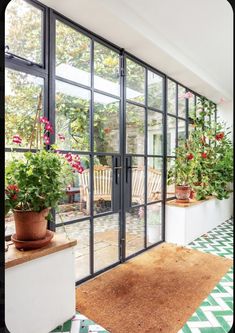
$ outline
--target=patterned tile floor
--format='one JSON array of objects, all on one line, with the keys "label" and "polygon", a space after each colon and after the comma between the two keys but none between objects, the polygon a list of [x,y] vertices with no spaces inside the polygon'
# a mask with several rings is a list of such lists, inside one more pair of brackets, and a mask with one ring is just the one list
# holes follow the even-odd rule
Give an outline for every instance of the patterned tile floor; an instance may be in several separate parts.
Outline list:
[{"label": "patterned tile floor", "polygon": [[[183,327],[178,333],[222,333],[229,332],[233,324],[233,267],[227,273],[214,288],[212,291]],[[233,259],[233,218],[223,223],[208,233],[204,235],[188,245],[188,247],[202,251]],[[74,333],[109,333],[105,329],[91,321],[81,314],[77,313],[73,319],[56,328],[53,332]],[[129,333],[133,332],[125,332]]]}]

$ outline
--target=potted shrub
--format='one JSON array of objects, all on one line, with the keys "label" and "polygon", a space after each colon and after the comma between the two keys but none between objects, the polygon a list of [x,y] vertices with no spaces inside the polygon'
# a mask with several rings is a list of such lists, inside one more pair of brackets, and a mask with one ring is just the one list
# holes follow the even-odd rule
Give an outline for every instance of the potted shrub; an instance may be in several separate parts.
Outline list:
[{"label": "potted shrub", "polygon": [[[64,195],[69,176],[75,171],[79,172],[83,171],[79,156],[69,153],[63,155],[55,151],[54,146],[49,149],[41,149],[34,152],[29,151],[23,154],[23,158],[18,158],[13,155],[11,161],[6,165],[5,174],[5,181],[6,185],[5,192],[5,214],[12,210],[14,215],[16,234],[13,239],[20,241],[36,241],[45,239],[47,231],[47,222],[51,217],[50,210],[56,207],[59,201]],[[44,145],[49,145],[49,132],[53,131],[51,125],[46,118],[42,117],[38,121],[44,125],[43,133]],[[13,137],[13,143],[21,145],[21,140],[18,134]]]},{"label": "potted shrub", "polygon": [[175,165],[169,170],[167,182],[169,186],[171,184],[176,184],[176,200],[188,202],[190,198],[194,197],[198,200],[202,200],[212,195],[220,199],[228,198],[230,192],[228,185],[233,181],[233,148],[231,140],[229,138],[229,130],[224,123],[216,122],[211,120],[214,116],[215,107],[213,103],[203,101],[203,100],[196,106],[197,110],[192,118],[194,123],[194,128],[187,140],[181,141],[180,145],[176,149],[176,154]]},{"label": "potted shrub", "polygon": [[176,200],[180,202],[189,202],[190,195],[191,191],[191,187],[190,185],[194,176],[194,171],[196,167],[194,152],[190,149],[188,140],[184,142],[182,142],[180,146],[176,148],[176,157],[174,166],[172,166],[168,172],[167,185],[175,184],[175,190]]}]

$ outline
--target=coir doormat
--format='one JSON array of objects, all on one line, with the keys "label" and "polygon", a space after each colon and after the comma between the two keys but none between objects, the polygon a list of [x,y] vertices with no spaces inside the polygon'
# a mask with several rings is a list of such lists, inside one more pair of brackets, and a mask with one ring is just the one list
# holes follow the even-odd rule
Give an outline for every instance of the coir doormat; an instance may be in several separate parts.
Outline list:
[{"label": "coir doormat", "polygon": [[192,314],[232,265],[232,260],[171,244],[164,243],[107,272],[80,286],[76,289],[76,302],[77,310],[112,333],[177,333]]}]

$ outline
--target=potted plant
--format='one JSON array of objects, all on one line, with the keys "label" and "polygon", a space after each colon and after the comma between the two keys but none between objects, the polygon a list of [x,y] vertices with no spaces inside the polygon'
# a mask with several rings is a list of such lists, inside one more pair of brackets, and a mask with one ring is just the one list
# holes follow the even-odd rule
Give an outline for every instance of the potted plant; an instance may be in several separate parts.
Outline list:
[{"label": "potted plant", "polygon": [[[56,151],[54,146],[49,149],[39,149],[35,152],[29,151],[23,154],[23,158],[19,158],[15,156],[13,150],[12,159],[6,166],[5,173],[5,181],[6,185],[5,192],[5,215],[12,209],[14,216],[16,233],[12,239],[22,242],[44,240],[47,233],[47,222],[51,217],[50,210],[56,207],[59,201],[64,195],[68,181],[68,175],[72,175],[73,171],[83,172],[79,156],[68,153],[64,155]],[[49,121],[44,117],[40,117],[37,122],[44,125],[41,135],[32,135],[31,138],[35,137],[39,138],[42,134],[44,141],[44,148],[49,145],[49,135],[53,130]],[[14,135],[13,139],[13,143],[20,145],[22,140],[19,135]],[[31,148],[32,142],[29,143]]]},{"label": "potted plant", "polygon": [[190,198],[195,197],[197,201],[205,199],[209,196],[214,196],[220,199],[229,198],[229,191],[228,185],[233,181],[233,148],[231,140],[229,138],[229,129],[223,123],[212,121],[215,109],[213,104],[202,99],[196,107],[196,111],[193,117],[194,127],[187,140],[181,141],[180,145],[176,149],[176,154],[175,165],[169,169],[167,182],[169,186],[171,184],[176,184],[176,197],[179,202],[188,202]]},{"label": "potted plant", "polygon": [[181,143],[179,147],[176,148],[176,157],[174,166],[171,167],[168,172],[167,183],[168,185],[175,184],[175,190],[176,200],[182,202],[189,202],[190,195],[191,191],[191,185],[190,187],[191,182],[194,177],[194,173],[196,166],[195,158],[194,153],[190,145],[189,139]]}]

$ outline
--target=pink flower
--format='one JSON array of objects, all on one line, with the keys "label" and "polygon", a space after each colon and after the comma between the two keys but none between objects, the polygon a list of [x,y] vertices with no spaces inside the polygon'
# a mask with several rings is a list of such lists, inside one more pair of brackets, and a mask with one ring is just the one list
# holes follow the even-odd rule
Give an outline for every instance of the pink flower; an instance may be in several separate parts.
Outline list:
[{"label": "pink flower", "polygon": [[61,134],[58,134],[58,138],[62,141],[66,140],[65,139],[65,136]]},{"label": "pink flower", "polygon": [[187,92],[184,94],[184,98],[188,99],[193,97],[193,94],[191,92]]},{"label": "pink flower", "polygon": [[48,145],[50,144],[50,140],[48,136],[46,135],[44,135],[44,142],[47,146]]},{"label": "pink flower", "polygon": [[226,100],[222,97],[221,97],[218,103],[219,104],[223,104],[225,101]]},{"label": "pink flower", "polygon": [[65,157],[68,162],[72,162],[73,158],[72,159],[72,154],[70,153],[66,153]]},{"label": "pink flower", "polygon": [[50,123],[49,122],[47,118],[45,117],[40,117],[39,120],[39,122],[46,124]]},{"label": "pink flower", "polygon": [[45,130],[51,133],[53,133],[53,129],[52,125],[48,122],[47,124],[46,122],[45,129]]},{"label": "pink flower", "polygon": [[20,136],[18,135],[14,135],[13,138],[12,142],[17,144],[21,144],[22,142],[22,140]]}]

